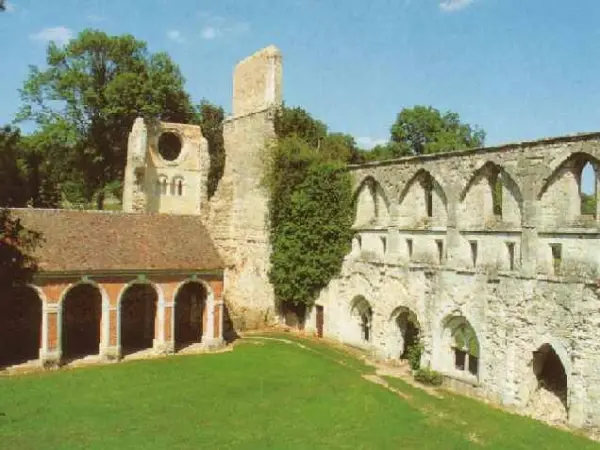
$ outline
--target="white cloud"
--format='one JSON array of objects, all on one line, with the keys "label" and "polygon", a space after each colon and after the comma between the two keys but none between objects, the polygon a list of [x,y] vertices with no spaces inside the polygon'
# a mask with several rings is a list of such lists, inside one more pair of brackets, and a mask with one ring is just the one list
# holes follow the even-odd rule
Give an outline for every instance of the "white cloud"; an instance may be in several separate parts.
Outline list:
[{"label": "white cloud", "polygon": [[200,35],[202,39],[211,40],[221,37],[230,36],[236,36],[244,34],[250,31],[250,27],[249,23],[226,18],[222,16],[214,15],[209,12],[201,11],[197,13],[197,15],[203,23]]},{"label": "white cloud", "polygon": [[462,9],[468,6],[476,0],[440,0],[440,7],[443,11],[450,12],[457,11]]},{"label": "white cloud", "polygon": [[206,26],[201,30],[201,35],[202,39],[209,40],[215,39],[219,34],[220,36],[220,30],[212,26]]},{"label": "white cloud", "polygon": [[45,28],[41,30],[37,33],[30,35],[31,40],[40,41],[45,43],[53,41],[57,44],[62,45],[66,44],[69,40],[73,38],[73,33],[71,29],[61,26],[53,27]]},{"label": "white cloud", "polygon": [[388,142],[387,141],[386,139],[370,137],[358,137],[357,136],[356,141],[359,147],[369,150],[373,148],[378,145],[382,145]]},{"label": "white cloud", "polygon": [[16,11],[16,6],[14,3],[7,1],[5,2],[4,3],[5,11],[9,13],[12,13]]},{"label": "white cloud", "polygon": [[169,30],[167,33],[167,37],[171,40],[177,43],[182,44],[186,42],[186,41],[182,34],[179,30]]}]

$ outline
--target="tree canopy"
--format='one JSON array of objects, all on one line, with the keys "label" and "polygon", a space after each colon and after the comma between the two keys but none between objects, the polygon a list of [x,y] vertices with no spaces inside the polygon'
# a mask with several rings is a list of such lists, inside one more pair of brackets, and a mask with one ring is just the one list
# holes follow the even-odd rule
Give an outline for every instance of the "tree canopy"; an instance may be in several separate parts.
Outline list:
[{"label": "tree canopy", "polygon": [[483,146],[485,139],[485,131],[461,122],[459,114],[449,111],[442,113],[438,110],[430,106],[416,106],[412,108],[405,108],[398,114],[395,122],[391,128],[391,150],[396,156],[430,154]]},{"label": "tree canopy", "polygon": [[30,67],[30,73],[21,90],[22,106],[17,120],[33,120],[38,126],[36,141],[43,150],[48,144],[57,141],[61,144],[52,150],[64,166],[58,172],[71,194],[89,200],[96,199],[98,209],[102,209],[105,195],[110,190],[119,194],[126,160],[127,137],[135,117],[187,123],[194,117],[190,99],[184,88],[184,79],[178,67],[166,53],[150,53],[145,43],[130,35],[110,36],[103,32],[94,30],[85,30],[63,47],[50,43],[47,50],[47,66],[44,70],[34,66]]}]

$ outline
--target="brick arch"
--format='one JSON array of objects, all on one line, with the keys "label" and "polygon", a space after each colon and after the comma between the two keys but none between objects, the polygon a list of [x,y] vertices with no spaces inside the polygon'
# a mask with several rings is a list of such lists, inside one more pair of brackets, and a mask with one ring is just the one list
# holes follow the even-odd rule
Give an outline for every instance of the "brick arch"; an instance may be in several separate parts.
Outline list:
[{"label": "brick arch", "polygon": [[[81,280],[67,286],[62,292],[58,301],[58,327],[60,331],[58,335],[58,347],[61,351],[61,355],[68,359],[90,355],[99,354],[103,338],[106,339],[106,333],[103,329],[103,313],[109,309],[109,299],[104,287],[91,280]],[[99,294],[99,299],[94,299],[85,295],[78,303],[70,307],[74,309],[70,315],[66,309],[68,305],[67,301],[73,292],[88,285]],[[99,304],[94,304],[98,300]]]},{"label": "brick arch", "polygon": [[[211,320],[213,316],[214,304],[214,292],[208,283],[203,280],[195,278],[188,278],[180,283],[175,289],[172,294],[173,304],[173,311],[171,315],[171,327],[173,339],[176,347],[187,343],[200,342],[206,333],[206,329],[211,330]],[[190,340],[186,336],[194,330],[187,330],[182,337],[179,333],[182,324],[178,315],[180,310],[178,308],[178,296],[186,286],[192,284],[197,284],[201,286],[203,290],[202,309],[202,321],[199,335],[197,340]],[[190,308],[195,307],[191,304]]]},{"label": "brick arch", "polygon": [[[156,338],[157,323],[160,326],[159,317],[160,312],[164,305],[164,295],[162,290],[159,285],[147,280],[135,280],[126,284],[122,289],[117,298],[117,339],[118,345],[121,350],[120,353],[139,350],[143,348],[150,348],[150,332],[152,329],[152,343]],[[152,306],[145,308],[143,320],[135,325],[142,328],[141,332],[142,337],[139,336],[140,332],[134,334],[129,328],[124,337],[123,330],[124,326],[123,313],[123,300],[129,290],[139,286],[148,286],[153,289],[154,297],[152,300]],[[127,319],[125,326],[129,326],[129,322],[134,322],[132,316],[131,320]],[[125,346],[130,346],[130,349],[124,348],[123,338],[125,338]],[[148,305],[148,299],[143,299],[147,307]],[[151,328],[149,323],[143,323],[144,321],[151,322],[153,326]],[[142,310],[142,306],[136,304],[135,306]],[[153,319],[149,319],[150,314],[154,314]],[[136,315],[130,310],[130,316]],[[142,301],[137,302],[142,304]]]},{"label": "brick arch", "polygon": [[42,290],[31,283],[2,292],[0,299],[0,366],[8,366],[38,359],[40,355],[40,349],[44,347],[44,342],[47,338],[44,315],[44,307],[47,302]]}]

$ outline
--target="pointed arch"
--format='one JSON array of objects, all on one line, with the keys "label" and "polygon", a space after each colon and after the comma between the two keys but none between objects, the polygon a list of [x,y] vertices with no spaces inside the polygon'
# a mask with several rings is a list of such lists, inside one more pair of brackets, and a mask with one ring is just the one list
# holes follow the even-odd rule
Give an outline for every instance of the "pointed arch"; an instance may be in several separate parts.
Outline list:
[{"label": "pointed arch", "polygon": [[388,321],[392,324],[391,331],[394,337],[395,351],[393,357],[401,359],[407,359],[412,349],[420,344],[421,326],[417,314],[409,308],[404,306],[399,306],[392,311]]},{"label": "pointed arch", "polygon": [[481,347],[478,334],[475,328],[467,318],[459,313],[455,312],[444,317],[441,322],[440,333],[438,340],[436,352],[441,360],[437,362],[441,371],[450,374],[455,374],[479,379],[480,369]]},{"label": "pointed arch", "polygon": [[[597,187],[600,162],[596,157],[584,152],[576,152],[567,157],[554,161],[551,165],[549,174],[545,179],[537,195],[539,203],[543,224],[549,226],[564,225],[579,221],[584,216],[588,216],[594,219],[598,219],[598,192]],[[583,186],[583,171],[587,165],[591,166],[593,173],[592,196],[585,195],[584,191],[589,186]]]},{"label": "pointed arch", "polygon": [[358,328],[360,340],[361,342],[366,343],[370,342],[372,338],[372,326],[373,310],[371,305],[364,296],[360,295],[353,298],[350,305],[350,312],[351,316]]},{"label": "pointed arch", "polygon": [[390,211],[390,204],[389,199],[385,191],[379,182],[374,177],[369,175],[362,180],[354,194],[353,199],[355,214],[355,218],[354,227],[366,227],[370,226],[379,227],[385,227],[389,225]]},{"label": "pointed arch", "polygon": [[503,167],[491,161],[487,161],[473,173],[459,197],[460,205],[460,227],[465,228],[481,228],[488,225],[499,222],[513,226],[521,226],[523,203],[523,196],[521,188],[510,173]]},{"label": "pointed arch", "polygon": [[447,213],[448,203],[446,194],[444,189],[437,179],[426,169],[419,169],[404,186],[399,195],[399,226],[403,228],[414,228],[426,222],[432,225],[445,226],[447,222]]}]

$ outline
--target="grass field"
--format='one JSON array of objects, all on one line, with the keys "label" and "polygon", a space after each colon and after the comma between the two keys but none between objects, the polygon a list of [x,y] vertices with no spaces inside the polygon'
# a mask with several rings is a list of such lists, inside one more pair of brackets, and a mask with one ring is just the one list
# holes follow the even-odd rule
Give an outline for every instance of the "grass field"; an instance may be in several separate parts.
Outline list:
[{"label": "grass field", "polygon": [[227,449],[232,448],[255,449],[461,449],[478,448],[501,449],[583,449],[600,447],[584,438],[551,428],[531,420],[498,411],[476,401],[443,392],[443,399],[433,397],[397,379],[388,380],[405,398],[360,377],[373,370],[342,350],[311,342],[304,342],[304,349],[293,343],[248,338],[236,345],[234,351],[221,354],[182,356],[14,377],[0,378],[0,449]]}]

